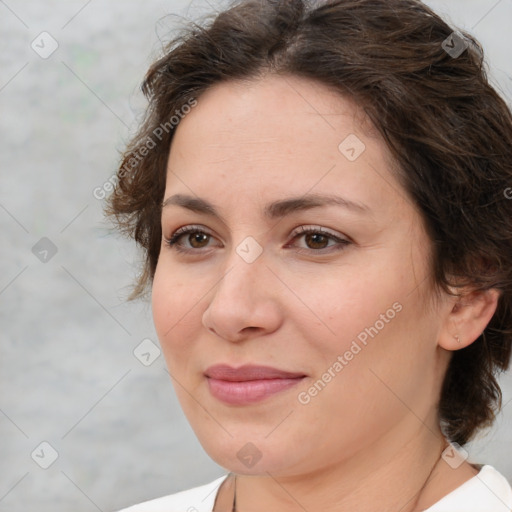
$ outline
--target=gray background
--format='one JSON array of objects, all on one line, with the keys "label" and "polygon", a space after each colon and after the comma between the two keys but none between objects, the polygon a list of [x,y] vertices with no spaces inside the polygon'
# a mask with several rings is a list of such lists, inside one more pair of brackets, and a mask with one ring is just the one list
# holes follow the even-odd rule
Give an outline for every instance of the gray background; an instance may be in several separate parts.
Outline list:
[{"label": "gray background", "polygon": [[[141,255],[132,243],[111,233],[102,216],[102,202],[93,197],[93,190],[114,174],[120,151],[134,129],[144,102],[138,89],[143,74],[177,24],[169,12],[194,18],[212,9],[204,2],[149,0],[143,2],[103,0],[10,0],[0,1],[0,220],[3,241],[0,245],[0,346],[0,512],[72,510],[76,512],[107,511],[210,481],[225,473],[201,449],[178,404],[161,355],[146,367],[132,352],[144,339],[157,340],[148,303],[124,303]],[[511,30],[512,0],[441,0],[427,2],[450,17],[452,22],[473,32],[484,45],[494,75],[509,103],[512,96]],[[490,463],[512,480],[512,405],[506,406],[493,429],[468,448],[472,461]],[[47,30],[58,43],[58,49],[45,60],[30,47],[33,40],[41,47],[42,32]],[[57,248],[57,254],[37,255],[34,246],[45,236]],[[512,401],[512,376],[504,376],[504,404]],[[40,467],[51,462],[52,450],[39,443],[47,441],[59,455],[47,470]],[[39,252],[49,248],[48,241],[42,241]],[[159,353],[151,348],[151,360]]]}]

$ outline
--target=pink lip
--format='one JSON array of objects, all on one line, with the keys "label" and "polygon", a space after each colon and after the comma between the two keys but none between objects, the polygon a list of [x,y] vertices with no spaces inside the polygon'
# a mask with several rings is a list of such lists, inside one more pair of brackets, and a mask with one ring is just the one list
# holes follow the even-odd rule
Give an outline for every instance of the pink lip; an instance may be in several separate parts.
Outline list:
[{"label": "pink lip", "polygon": [[213,396],[226,403],[234,405],[242,405],[257,402],[297,384],[306,376],[302,373],[289,372],[270,367],[246,365],[239,368],[234,368],[227,365],[215,365],[204,371],[208,381],[209,389]]}]

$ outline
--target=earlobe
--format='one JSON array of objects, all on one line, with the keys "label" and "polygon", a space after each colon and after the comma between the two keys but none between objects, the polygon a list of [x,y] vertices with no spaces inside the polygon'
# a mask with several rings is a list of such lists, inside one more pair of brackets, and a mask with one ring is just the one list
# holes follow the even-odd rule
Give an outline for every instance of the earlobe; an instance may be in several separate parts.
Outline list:
[{"label": "earlobe", "polygon": [[455,304],[450,303],[444,324],[439,337],[438,343],[440,347],[452,351],[461,349],[468,346],[478,339],[485,329],[495,313],[500,295],[500,291],[494,288],[483,291],[472,291],[462,295],[455,299]]}]

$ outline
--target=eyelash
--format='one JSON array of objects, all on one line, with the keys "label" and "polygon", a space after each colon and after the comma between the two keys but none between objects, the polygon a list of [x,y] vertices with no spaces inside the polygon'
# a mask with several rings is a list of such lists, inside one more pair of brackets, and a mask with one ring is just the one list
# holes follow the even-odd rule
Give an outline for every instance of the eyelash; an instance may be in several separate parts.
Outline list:
[{"label": "eyelash", "polygon": [[[169,239],[164,237],[164,241],[168,247],[181,253],[190,254],[194,253],[199,254],[204,251],[201,249],[186,249],[179,245],[178,241],[184,236],[188,234],[204,234],[210,237],[214,236],[198,226],[192,226],[194,225],[180,228],[173,233]],[[308,234],[320,234],[325,237],[338,243],[340,247],[334,248],[335,251],[342,250],[352,242],[348,240],[340,238],[327,231],[322,228],[316,227],[310,227],[300,226],[299,231],[294,233],[292,240]],[[333,246],[332,246],[320,249],[310,249],[298,248],[298,252],[315,253],[321,253],[325,254],[333,252]]]}]

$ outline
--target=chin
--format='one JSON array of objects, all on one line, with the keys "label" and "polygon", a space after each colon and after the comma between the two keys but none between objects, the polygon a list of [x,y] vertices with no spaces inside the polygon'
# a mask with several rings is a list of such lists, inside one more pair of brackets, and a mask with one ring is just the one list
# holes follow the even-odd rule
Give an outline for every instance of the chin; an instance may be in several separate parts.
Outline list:
[{"label": "chin", "polygon": [[243,474],[258,474],[266,471],[270,460],[274,457],[269,457],[270,448],[260,441],[249,441],[247,436],[240,436],[231,438],[222,442],[215,442],[209,446],[203,445],[209,456],[220,465],[227,468],[231,471]]},{"label": "chin", "polygon": [[201,443],[206,452],[214,462],[229,471],[242,475],[261,476],[276,475],[288,475],[292,473],[291,469],[298,461],[289,456],[293,453],[293,448],[285,446],[277,437],[271,441],[262,438],[249,441],[247,434],[222,440],[209,440]]}]

